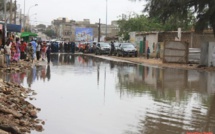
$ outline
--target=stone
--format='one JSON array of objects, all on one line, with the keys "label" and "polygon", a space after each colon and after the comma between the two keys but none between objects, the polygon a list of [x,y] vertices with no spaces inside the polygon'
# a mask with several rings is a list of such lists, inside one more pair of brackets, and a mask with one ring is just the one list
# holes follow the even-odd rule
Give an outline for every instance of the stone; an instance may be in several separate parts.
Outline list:
[{"label": "stone", "polygon": [[9,134],[9,133],[0,129],[0,134]]},{"label": "stone", "polygon": [[28,125],[27,121],[21,120],[20,119],[19,124],[22,126],[27,126]]},{"label": "stone", "polygon": [[40,131],[39,132],[43,131],[43,129],[42,125],[36,125],[35,127],[36,131]]},{"label": "stone", "polygon": [[37,118],[37,114],[36,110],[31,110],[30,112],[30,116],[34,118]]},{"label": "stone", "polygon": [[42,124],[45,125],[45,121],[42,121]]},{"label": "stone", "polygon": [[33,109],[35,107],[31,104],[28,104],[28,108]]}]

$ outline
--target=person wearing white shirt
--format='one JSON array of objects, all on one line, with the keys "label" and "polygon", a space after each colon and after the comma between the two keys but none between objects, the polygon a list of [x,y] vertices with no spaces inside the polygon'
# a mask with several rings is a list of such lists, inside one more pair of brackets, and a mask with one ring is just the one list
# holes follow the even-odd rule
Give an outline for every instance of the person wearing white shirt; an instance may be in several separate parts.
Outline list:
[{"label": "person wearing white shirt", "polygon": [[37,61],[41,60],[40,59],[40,55],[41,47],[41,43],[40,41],[37,45],[36,49],[36,53]]},{"label": "person wearing white shirt", "polygon": [[4,46],[6,61],[7,67],[9,67],[10,63],[11,49],[12,42],[8,40],[6,43],[6,45]]}]

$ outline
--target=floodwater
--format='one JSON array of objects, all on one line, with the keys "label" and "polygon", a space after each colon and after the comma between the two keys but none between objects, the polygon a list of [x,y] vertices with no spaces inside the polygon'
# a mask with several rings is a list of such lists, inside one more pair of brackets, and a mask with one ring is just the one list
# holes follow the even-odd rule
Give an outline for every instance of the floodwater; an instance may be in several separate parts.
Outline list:
[{"label": "floodwater", "polygon": [[[215,73],[201,72],[193,70],[165,69],[127,63],[117,62],[91,57],[79,55],[59,54],[54,54],[52,58],[53,65],[48,66],[44,65],[34,67],[29,71],[24,73],[0,74],[4,80],[19,83],[26,87],[30,87],[37,92],[34,100],[29,102],[42,109],[38,114],[39,118],[45,120],[44,130],[41,134],[187,134],[193,132],[215,134]],[[31,132],[34,134],[38,134],[38,132]]]}]

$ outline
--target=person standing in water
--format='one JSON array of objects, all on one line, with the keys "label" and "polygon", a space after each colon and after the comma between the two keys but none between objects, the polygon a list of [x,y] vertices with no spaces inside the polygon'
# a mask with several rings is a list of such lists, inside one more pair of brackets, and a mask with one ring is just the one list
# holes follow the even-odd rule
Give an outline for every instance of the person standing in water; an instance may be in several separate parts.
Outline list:
[{"label": "person standing in water", "polygon": [[48,42],[46,52],[47,59],[47,63],[50,64],[50,56],[51,50],[51,46]]}]

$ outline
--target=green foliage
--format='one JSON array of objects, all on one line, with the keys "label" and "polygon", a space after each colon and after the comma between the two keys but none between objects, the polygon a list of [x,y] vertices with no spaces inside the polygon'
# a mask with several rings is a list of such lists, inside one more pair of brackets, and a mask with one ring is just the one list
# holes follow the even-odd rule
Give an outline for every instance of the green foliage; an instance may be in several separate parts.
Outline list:
[{"label": "green foliage", "polygon": [[52,30],[48,29],[43,33],[45,34],[50,37],[51,37],[51,38],[56,36],[56,33]]},{"label": "green foliage", "polygon": [[193,20],[194,16],[191,15],[193,14],[189,14],[189,19],[183,20],[181,21],[177,16],[171,17],[164,23],[157,17],[149,17],[145,15],[138,15],[136,14],[134,15],[128,19],[122,19],[118,20],[118,23],[120,30],[119,34],[121,35],[123,34],[126,40],[128,36],[127,36],[129,32],[135,31],[139,32],[144,31],[174,31],[178,29],[178,27],[181,27],[183,31],[184,30],[190,30],[193,25]]},{"label": "green foliage", "polygon": [[196,15],[196,19],[195,28],[196,32],[201,32],[209,27],[212,27],[215,35],[215,0],[146,0],[147,3],[145,8],[144,11],[148,13],[150,17],[156,17],[164,23],[171,21],[169,20],[176,17],[176,23],[181,22],[189,22],[191,18],[190,17],[191,13]]},{"label": "green foliage", "polygon": [[41,29],[46,29],[46,25],[42,24],[40,24],[35,27]]}]

